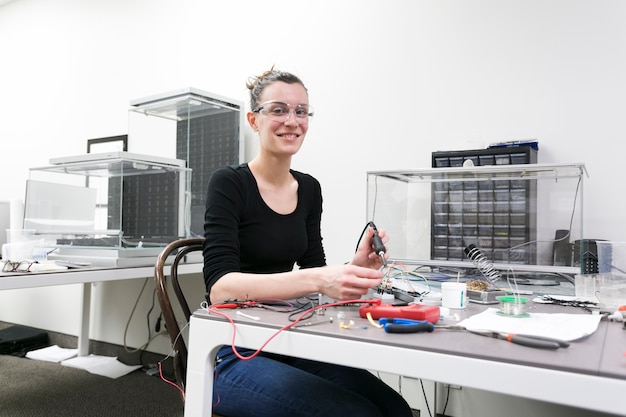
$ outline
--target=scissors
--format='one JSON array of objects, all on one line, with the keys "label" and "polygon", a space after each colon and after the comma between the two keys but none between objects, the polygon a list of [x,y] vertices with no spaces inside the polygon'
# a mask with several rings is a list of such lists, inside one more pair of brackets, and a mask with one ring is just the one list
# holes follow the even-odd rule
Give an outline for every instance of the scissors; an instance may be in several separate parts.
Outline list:
[{"label": "scissors", "polygon": [[381,318],[379,321],[386,333],[409,333],[432,332],[435,327],[433,324],[428,321],[424,321],[399,318]]},{"label": "scissors", "polygon": [[458,325],[447,325],[441,324],[434,327],[445,329],[454,330],[462,330],[479,335],[508,341],[512,343],[535,348],[546,349],[568,348],[569,343],[565,341],[553,338],[538,336],[501,332],[488,330],[470,330]]}]

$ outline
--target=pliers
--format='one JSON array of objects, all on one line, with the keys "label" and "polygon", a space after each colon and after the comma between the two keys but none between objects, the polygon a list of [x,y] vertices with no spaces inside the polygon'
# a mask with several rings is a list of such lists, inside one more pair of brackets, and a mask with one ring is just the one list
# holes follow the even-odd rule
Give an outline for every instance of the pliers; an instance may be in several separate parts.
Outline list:
[{"label": "pliers", "polygon": [[508,341],[512,343],[535,348],[548,349],[552,349],[565,348],[569,346],[569,343],[563,340],[552,338],[539,336],[518,334],[486,330],[469,330],[462,326],[456,325],[448,325],[440,324],[434,326],[438,328],[453,330],[461,330],[480,335]]},{"label": "pliers", "polygon": [[557,349],[561,347],[567,347],[570,345],[565,341],[547,337],[509,333],[493,331],[487,331],[477,330],[470,332],[484,336],[508,341],[512,343],[535,348],[546,349]]},{"label": "pliers", "polygon": [[381,318],[378,323],[383,326],[385,332],[390,333],[410,333],[431,332],[434,330],[435,326],[431,323],[427,321],[423,321],[399,318]]}]

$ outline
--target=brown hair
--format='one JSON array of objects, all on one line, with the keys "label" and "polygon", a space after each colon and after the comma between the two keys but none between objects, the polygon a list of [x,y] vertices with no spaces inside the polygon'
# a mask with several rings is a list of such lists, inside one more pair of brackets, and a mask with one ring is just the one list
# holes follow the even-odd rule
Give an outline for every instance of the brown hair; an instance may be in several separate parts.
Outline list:
[{"label": "brown hair", "polygon": [[250,92],[250,102],[251,110],[254,110],[258,106],[260,98],[265,88],[272,83],[280,81],[290,84],[298,83],[304,87],[305,91],[309,92],[304,85],[300,78],[290,73],[277,70],[276,71],[273,66],[271,69],[266,71],[258,76],[250,77],[247,82],[246,85]]}]

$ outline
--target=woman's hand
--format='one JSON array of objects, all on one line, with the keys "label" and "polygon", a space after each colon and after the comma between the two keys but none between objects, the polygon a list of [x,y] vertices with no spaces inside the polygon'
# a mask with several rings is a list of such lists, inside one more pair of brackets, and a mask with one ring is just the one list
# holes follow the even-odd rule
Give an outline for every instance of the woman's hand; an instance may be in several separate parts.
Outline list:
[{"label": "woman's hand", "polygon": [[[379,254],[375,253],[373,246],[374,229],[370,226],[368,226],[365,234],[358,246],[357,250],[352,260],[351,264],[374,269],[379,269],[384,265]],[[389,239],[386,233],[383,229],[378,229],[379,236],[385,245]],[[385,250],[385,259],[388,259],[388,254]]]},{"label": "woman's hand", "polygon": [[383,274],[380,270],[353,265],[330,266],[322,267],[323,275],[323,279],[320,291],[331,298],[337,300],[345,300],[358,299],[367,293],[369,289],[377,286],[383,278]]}]

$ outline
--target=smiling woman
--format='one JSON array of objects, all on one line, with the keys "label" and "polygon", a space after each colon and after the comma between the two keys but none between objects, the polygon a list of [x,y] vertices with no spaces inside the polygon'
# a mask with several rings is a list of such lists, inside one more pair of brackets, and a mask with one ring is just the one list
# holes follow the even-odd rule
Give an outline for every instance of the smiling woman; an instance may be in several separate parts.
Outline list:
[{"label": "smiling woman", "polygon": [[[320,184],[314,176],[291,169],[292,157],[299,151],[305,139],[313,112],[305,86],[299,78],[292,74],[272,69],[249,81],[251,111],[247,115],[248,123],[257,134],[260,146],[258,155],[247,164],[219,169],[213,175],[209,182],[205,217],[204,274],[209,302],[215,304],[228,300],[292,299],[319,292],[339,301],[359,298],[382,280],[382,260],[372,247],[373,231],[370,227],[361,241],[351,263],[346,265],[327,266],[321,235],[322,192]],[[220,415],[290,417],[315,415],[377,417],[388,416],[411,417],[411,410],[402,396],[368,371],[262,352],[250,358],[247,350],[225,346],[219,350],[216,360],[216,376],[214,387],[219,401],[213,408]],[[381,229],[380,236],[386,242],[386,234]]]}]

